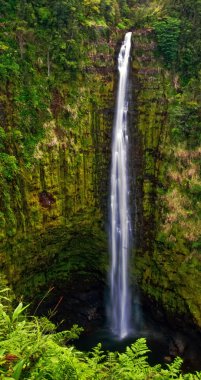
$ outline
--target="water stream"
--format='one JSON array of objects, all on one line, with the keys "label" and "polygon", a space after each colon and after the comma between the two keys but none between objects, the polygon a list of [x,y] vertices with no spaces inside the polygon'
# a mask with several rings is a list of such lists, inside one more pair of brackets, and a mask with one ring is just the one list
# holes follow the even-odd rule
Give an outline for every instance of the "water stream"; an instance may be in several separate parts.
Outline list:
[{"label": "water stream", "polygon": [[129,201],[128,161],[127,157],[128,151],[127,119],[128,111],[128,82],[129,64],[131,44],[131,31],[126,34],[119,53],[118,62],[119,80],[114,123],[112,149],[111,188],[110,201],[110,226],[111,248],[110,285],[110,305],[109,316],[111,331],[121,340],[128,336],[131,329],[131,296],[129,288],[129,276],[128,271],[130,240],[130,235],[131,229],[130,224]]}]

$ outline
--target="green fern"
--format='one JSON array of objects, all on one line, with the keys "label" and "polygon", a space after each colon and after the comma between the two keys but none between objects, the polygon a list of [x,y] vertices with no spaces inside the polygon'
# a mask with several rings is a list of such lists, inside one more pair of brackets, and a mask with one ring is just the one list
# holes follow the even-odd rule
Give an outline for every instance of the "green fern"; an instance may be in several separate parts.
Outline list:
[{"label": "green fern", "polygon": [[89,379],[98,380],[103,378],[102,375],[106,370],[105,361],[106,356],[103,351],[101,343],[98,344],[98,345],[93,348],[86,359],[87,364],[90,370],[89,375],[88,373]]},{"label": "green fern", "polygon": [[139,374],[143,372],[147,372],[145,371],[149,366],[147,360],[147,354],[149,351],[146,344],[146,340],[144,338],[140,338],[142,339],[139,339],[133,344],[129,347],[126,348],[126,352],[122,354],[119,354],[119,361],[120,365],[124,368],[124,373],[131,376],[131,379],[134,373]]},{"label": "green fern", "polygon": [[161,380],[179,379],[183,379],[182,375],[181,374],[181,368],[182,362],[183,362],[181,358],[177,357],[171,364],[167,364],[167,369],[161,369],[160,374],[161,375],[157,378]]},{"label": "green fern", "polygon": [[201,373],[197,372],[194,374],[185,374],[183,378],[185,380],[201,380]]},{"label": "green fern", "polygon": [[171,374],[171,377],[170,378],[174,379],[178,377],[178,376],[181,372],[181,368],[183,361],[181,358],[177,357],[172,363],[167,365],[168,368]]},{"label": "green fern", "polygon": [[107,379],[110,380],[116,380],[121,373],[121,369],[118,369],[117,366],[117,353],[112,352],[108,352],[107,357]]},{"label": "green fern", "polygon": [[71,330],[67,330],[57,333],[54,334],[53,338],[56,343],[61,344],[66,344],[70,341],[76,339],[78,339],[80,335],[83,330],[83,328],[75,324],[75,325],[72,326]]},{"label": "green fern", "polygon": [[[1,348],[0,353],[0,380],[94,380],[169,380],[173,379],[182,380],[201,380],[201,373],[181,375],[181,368],[182,360],[178,357],[164,369],[159,365],[152,367],[148,364],[148,360],[147,355],[149,351],[144,338],[139,339],[129,347],[127,347],[124,353],[118,353],[108,352],[106,356],[100,343],[89,353],[80,352],[71,346],[66,346],[66,342],[79,336],[81,329],[75,325],[72,330],[59,333],[55,333],[55,326],[45,318],[29,317],[23,315],[26,308],[20,303],[17,308],[13,311],[9,302],[9,295],[7,298],[7,288],[4,292],[0,292],[0,344]],[[13,357],[12,361],[7,361],[7,357]]]}]

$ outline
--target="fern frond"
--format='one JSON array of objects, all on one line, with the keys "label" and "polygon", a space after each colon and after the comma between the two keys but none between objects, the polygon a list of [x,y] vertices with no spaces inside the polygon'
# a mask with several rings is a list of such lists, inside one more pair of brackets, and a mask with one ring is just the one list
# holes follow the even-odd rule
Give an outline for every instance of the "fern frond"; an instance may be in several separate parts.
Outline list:
[{"label": "fern frond", "polygon": [[183,378],[185,380],[201,380],[201,372],[197,372],[194,374],[185,374]]},{"label": "fern frond", "polygon": [[176,357],[172,363],[171,364],[167,364],[168,369],[170,373],[170,375],[173,377],[169,377],[173,379],[178,377],[181,372],[181,368],[183,361],[180,357]]},{"label": "fern frond", "polygon": [[146,355],[150,351],[147,346],[146,340],[145,338],[141,338],[136,341],[136,342],[131,345],[131,348],[127,347],[126,352],[127,352],[129,356],[136,357],[138,357]]},{"label": "fern frond", "polygon": [[70,366],[71,365],[66,365],[65,368],[65,373],[63,379],[64,380],[78,380],[78,377],[77,372],[74,367]]},{"label": "fern frond", "polygon": [[98,363],[99,363],[105,359],[106,355],[105,355],[103,350],[102,349],[102,344],[100,343],[98,343],[97,346],[95,346],[92,350],[90,354],[95,362]]},{"label": "fern frond", "polygon": [[78,326],[79,325],[73,325],[71,329],[72,330],[67,330],[56,333],[54,333],[53,338],[56,343],[61,344],[65,344],[69,342],[69,341],[74,339],[78,339],[80,335],[83,330],[83,328]]}]

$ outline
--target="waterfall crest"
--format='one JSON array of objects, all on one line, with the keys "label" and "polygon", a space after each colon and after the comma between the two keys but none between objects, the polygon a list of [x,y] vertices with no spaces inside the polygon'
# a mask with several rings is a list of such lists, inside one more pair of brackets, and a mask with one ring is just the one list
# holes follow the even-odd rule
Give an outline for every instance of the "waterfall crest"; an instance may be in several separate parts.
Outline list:
[{"label": "waterfall crest", "polygon": [[113,131],[112,154],[111,182],[110,205],[110,226],[111,248],[110,286],[110,320],[112,332],[120,339],[126,338],[130,331],[131,307],[131,297],[129,287],[129,277],[128,272],[129,256],[130,224],[129,201],[128,203],[129,190],[127,160],[128,146],[127,124],[128,112],[128,93],[127,89],[128,81],[129,63],[131,44],[131,37],[132,33],[128,32],[121,47],[118,58],[119,81],[115,112],[115,117]]}]

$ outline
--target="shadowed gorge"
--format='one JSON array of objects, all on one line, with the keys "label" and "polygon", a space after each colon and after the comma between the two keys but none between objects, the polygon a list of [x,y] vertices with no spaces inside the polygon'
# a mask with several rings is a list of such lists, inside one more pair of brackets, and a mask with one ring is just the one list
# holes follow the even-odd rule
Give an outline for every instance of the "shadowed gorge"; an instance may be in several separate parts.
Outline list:
[{"label": "shadowed gorge", "polygon": [[[200,374],[187,374],[200,369],[201,285],[200,271],[201,199],[200,159],[201,153],[201,98],[200,93],[201,53],[201,0],[168,1],[106,0],[33,0],[0,1],[0,271],[0,333],[2,348],[0,371],[2,379],[28,380],[76,378],[80,380],[108,379],[123,380],[169,379],[174,378],[189,380],[199,380]],[[118,165],[113,151],[118,150],[113,133],[114,121],[119,118],[115,103],[119,87],[118,59],[124,37],[131,36],[129,67],[127,73],[126,102],[118,108],[123,109],[121,137]],[[93,354],[79,353],[68,344],[81,334],[78,327],[65,333],[74,323],[84,328],[80,350],[89,349],[101,339],[104,349],[124,351],[121,355],[101,353],[101,347],[94,349]],[[113,339],[111,344],[107,321],[107,307],[109,298],[115,333],[121,337],[129,336],[122,345]],[[122,262],[114,248],[117,243],[126,253]],[[114,234],[108,238],[108,230],[118,231],[121,223],[121,239]],[[146,363],[147,350],[144,337],[153,352]],[[130,321],[137,326],[133,334],[129,335]],[[110,271],[110,249],[113,253],[112,270]],[[31,304],[27,312],[21,301]],[[113,216],[109,216],[112,198]],[[143,366],[136,361],[142,355]],[[120,270],[116,268],[116,261],[122,264]],[[124,205],[117,208],[121,197]],[[159,361],[163,367],[153,367]],[[184,358],[184,364],[179,360],[177,356]],[[119,182],[122,190],[114,186]],[[161,343],[161,353],[156,347]]]}]

